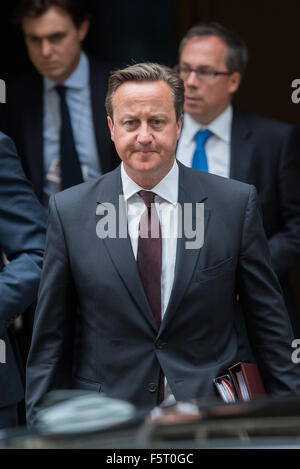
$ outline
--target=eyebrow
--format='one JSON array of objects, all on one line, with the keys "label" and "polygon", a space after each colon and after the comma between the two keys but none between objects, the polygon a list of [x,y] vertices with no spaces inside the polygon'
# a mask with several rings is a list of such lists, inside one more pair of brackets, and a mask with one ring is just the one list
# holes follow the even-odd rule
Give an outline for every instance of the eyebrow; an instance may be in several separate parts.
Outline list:
[{"label": "eyebrow", "polygon": [[64,31],[58,31],[49,35],[41,36],[34,34],[30,34],[32,33],[26,34],[25,32],[25,36],[26,38],[35,39],[40,39],[40,40],[44,39],[48,39],[55,38],[57,36],[62,36],[66,35],[66,32]]},{"label": "eyebrow", "polygon": [[[212,65],[204,64],[202,64],[197,67],[196,68],[196,69],[205,68],[212,68]],[[186,67],[193,68],[190,64],[186,62],[182,62],[181,65],[188,66]]]},{"label": "eyebrow", "polygon": [[[156,113],[149,116],[148,118],[153,119],[153,118],[157,119],[159,118],[163,118],[169,115],[167,114],[169,113],[164,112],[166,113]],[[139,119],[139,117],[135,114],[126,114],[121,118],[126,119]]]}]

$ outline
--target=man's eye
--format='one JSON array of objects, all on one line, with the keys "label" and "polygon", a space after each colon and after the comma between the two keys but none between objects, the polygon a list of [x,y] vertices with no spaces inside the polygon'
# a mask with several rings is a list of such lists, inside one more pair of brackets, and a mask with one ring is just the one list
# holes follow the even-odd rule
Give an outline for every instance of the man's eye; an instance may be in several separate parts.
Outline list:
[{"label": "man's eye", "polygon": [[65,36],[64,34],[57,34],[52,36],[51,37],[51,42],[58,42],[62,40]]},{"label": "man's eye", "polygon": [[155,126],[159,126],[163,124],[163,121],[159,119],[155,119],[154,121],[153,119],[153,123]]},{"label": "man's eye", "polygon": [[136,121],[132,120],[129,120],[124,122],[124,126],[129,129],[133,129],[135,127]]},{"label": "man's eye", "polygon": [[206,76],[210,75],[214,72],[210,69],[199,69],[197,72],[198,74]]},{"label": "man's eye", "polygon": [[30,37],[29,36],[28,41],[33,44],[37,44],[41,42],[39,38],[37,37]]}]

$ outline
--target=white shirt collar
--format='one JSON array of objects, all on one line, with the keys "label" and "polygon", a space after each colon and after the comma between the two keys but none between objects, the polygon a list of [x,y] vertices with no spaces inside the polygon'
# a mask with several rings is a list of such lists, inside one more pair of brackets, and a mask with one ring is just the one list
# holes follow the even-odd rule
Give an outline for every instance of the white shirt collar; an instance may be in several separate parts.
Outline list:
[{"label": "white shirt collar", "polygon": [[[87,56],[83,51],[81,51],[80,60],[78,65],[72,74],[63,84],[68,88],[76,89],[81,90],[85,89],[88,85],[89,81],[89,64]],[[44,88],[46,92],[52,90],[58,84],[48,77],[44,77]]]},{"label": "white shirt collar", "polygon": [[[154,187],[150,190],[157,194],[160,198],[165,200],[175,205],[177,204],[178,200],[178,188],[179,170],[178,165],[175,160],[172,167],[165,177]],[[141,190],[145,190],[140,186],[133,181],[128,175],[125,170],[122,161],[121,168],[121,175],[123,190],[124,197],[126,201],[131,197]]]},{"label": "white shirt collar", "polygon": [[185,141],[190,142],[193,140],[195,135],[198,130],[207,129],[211,130],[213,134],[219,138],[227,143],[230,143],[231,137],[231,128],[233,111],[231,104],[222,113],[207,126],[202,125],[196,122],[189,114],[185,113],[184,116],[184,132],[183,136]]}]

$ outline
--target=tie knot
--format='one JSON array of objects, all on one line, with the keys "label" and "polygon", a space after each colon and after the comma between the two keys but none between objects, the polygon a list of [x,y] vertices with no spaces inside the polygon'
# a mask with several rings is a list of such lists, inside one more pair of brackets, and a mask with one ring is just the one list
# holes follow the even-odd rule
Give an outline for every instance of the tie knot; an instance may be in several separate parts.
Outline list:
[{"label": "tie knot", "polygon": [[195,134],[196,144],[196,148],[198,149],[203,148],[205,144],[208,139],[212,134],[212,132],[208,129],[204,130],[200,130]]},{"label": "tie knot", "polygon": [[148,209],[152,208],[151,207],[151,204],[154,203],[154,199],[156,194],[150,191],[146,191],[142,190],[138,192],[138,193],[143,200]]},{"label": "tie knot", "polygon": [[67,89],[65,85],[58,85],[56,86],[55,87],[55,88],[58,94],[62,100],[65,99],[66,91]]}]

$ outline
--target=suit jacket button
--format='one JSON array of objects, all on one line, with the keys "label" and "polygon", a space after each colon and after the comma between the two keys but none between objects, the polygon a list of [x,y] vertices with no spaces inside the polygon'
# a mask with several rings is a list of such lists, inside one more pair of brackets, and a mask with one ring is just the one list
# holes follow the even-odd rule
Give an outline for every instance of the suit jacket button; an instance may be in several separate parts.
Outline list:
[{"label": "suit jacket button", "polygon": [[164,340],[158,339],[156,343],[156,347],[159,349],[163,349],[165,344],[163,341]]},{"label": "suit jacket button", "polygon": [[156,392],[157,390],[157,385],[154,383],[149,383],[148,386],[148,391],[152,393]]}]

